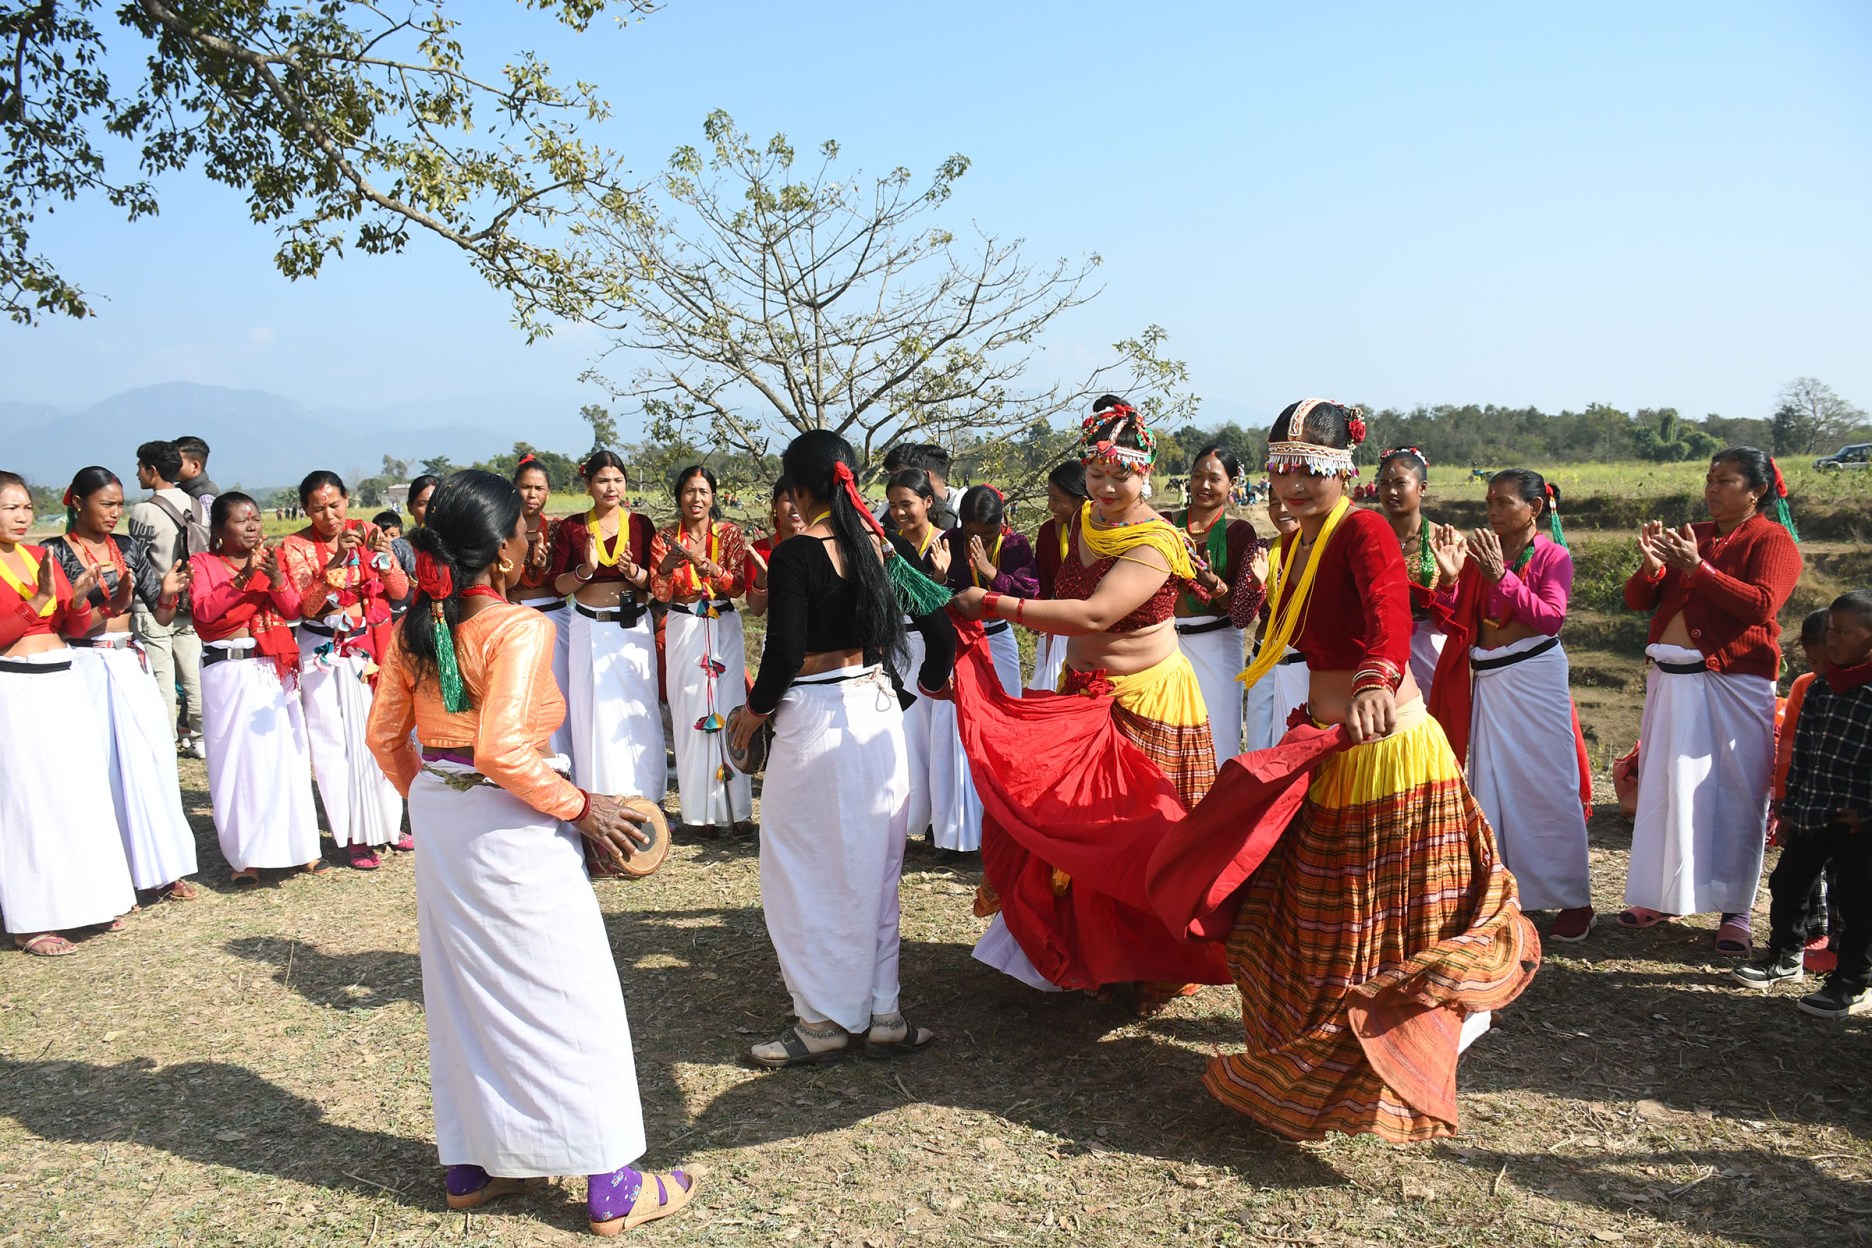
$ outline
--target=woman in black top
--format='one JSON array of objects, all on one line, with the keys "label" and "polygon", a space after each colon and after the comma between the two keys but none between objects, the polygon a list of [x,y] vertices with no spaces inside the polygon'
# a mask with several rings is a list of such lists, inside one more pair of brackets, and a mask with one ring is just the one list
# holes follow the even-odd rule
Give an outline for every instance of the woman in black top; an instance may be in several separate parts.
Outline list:
[{"label": "woman in black top", "polygon": [[[799,1022],[774,1041],[754,1046],[749,1057],[757,1066],[780,1067],[832,1060],[861,1045],[874,1056],[912,1052],[930,1043],[934,1033],[905,1020],[898,1006],[899,905],[897,888],[907,829],[908,778],[903,713],[882,662],[905,653],[904,608],[886,570],[884,536],[856,492],[853,449],[835,433],[814,430],[795,439],[783,454],[783,469],[807,528],[775,547],[768,567],[769,623],[760,672],[746,703],[727,725],[737,751],[770,716],[775,728],[765,773],[760,858],[763,911]],[[941,609],[913,621],[926,649],[916,680],[927,694],[947,687],[954,656],[954,634]]]}]

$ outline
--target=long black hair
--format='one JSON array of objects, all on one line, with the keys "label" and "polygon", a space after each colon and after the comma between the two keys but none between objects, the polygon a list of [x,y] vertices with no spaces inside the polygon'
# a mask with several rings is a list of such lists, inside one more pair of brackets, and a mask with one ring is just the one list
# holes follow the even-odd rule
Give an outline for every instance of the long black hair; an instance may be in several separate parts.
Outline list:
[{"label": "long black hair", "polygon": [[349,497],[343,481],[336,473],[329,470],[315,470],[303,478],[299,486],[299,497],[301,508],[305,507],[313,493],[328,486],[336,488],[341,496]]},{"label": "long black hair", "polygon": [[66,494],[67,532],[75,527],[78,507],[92,494],[112,484],[121,485],[120,479],[106,467],[94,465],[80,469],[74,477]]},{"label": "long black hair", "polygon": [[1075,499],[1084,500],[1090,496],[1086,485],[1084,464],[1076,460],[1068,460],[1055,466],[1048,474],[1048,484],[1057,488]]},{"label": "long black hair", "polygon": [[969,487],[964,493],[958,508],[959,519],[965,524],[989,525],[998,528],[1003,527],[1005,516],[1005,501],[1000,491],[990,485],[981,484]]},{"label": "long black hair", "polygon": [[[460,621],[463,589],[497,560],[501,547],[519,524],[522,506],[518,489],[506,478],[482,470],[471,469],[455,472],[437,485],[430,501],[426,524],[412,528],[406,538],[418,553],[426,556],[447,571],[451,584],[448,595],[435,599],[420,587],[399,628],[401,641],[422,675],[433,671],[446,679],[448,667],[454,667],[453,640]],[[444,632],[450,649],[445,663],[438,664]],[[439,622],[433,607],[441,607]]]},{"label": "long black hair", "polygon": [[856,602],[854,616],[856,639],[865,653],[902,661],[907,653],[902,608],[882,563],[869,514],[859,509],[837,477],[838,464],[855,473],[858,465],[851,444],[830,430],[812,430],[795,437],[782,454],[783,473],[799,489],[804,489],[830,510],[830,524],[836,538],[846,576],[854,585]]}]

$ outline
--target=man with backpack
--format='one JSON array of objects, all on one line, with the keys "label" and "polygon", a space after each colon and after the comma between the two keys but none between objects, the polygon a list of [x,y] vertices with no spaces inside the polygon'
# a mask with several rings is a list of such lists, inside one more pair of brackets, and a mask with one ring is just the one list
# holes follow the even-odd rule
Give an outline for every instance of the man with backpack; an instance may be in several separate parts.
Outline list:
[{"label": "man with backpack", "polygon": [[[166,569],[210,547],[207,519],[177,483],[182,470],[182,457],[173,441],[150,441],[137,448],[139,484],[150,491],[150,496],[129,508],[128,525],[131,535],[146,543],[153,566]],[[132,626],[145,651],[148,667],[164,699],[172,731],[178,726],[177,683],[186,702],[186,727],[178,733],[179,748],[197,758],[205,757],[202,729],[200,668],[202,647],[194,628],[185,593],[170,625],[160,624],[140,599],[133,603]]]}]

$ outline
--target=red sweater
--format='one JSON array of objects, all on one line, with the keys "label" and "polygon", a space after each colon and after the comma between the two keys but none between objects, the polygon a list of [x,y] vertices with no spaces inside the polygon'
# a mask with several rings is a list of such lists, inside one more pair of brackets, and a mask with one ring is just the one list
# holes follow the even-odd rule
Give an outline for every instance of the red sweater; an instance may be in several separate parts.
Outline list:
[{"label": "red sweater", "polygon": [[1649,582],[1639,570],[1628,579],[1624,599],[1630,609],[1654,611],[1647,642],[1658,643],[1668,622],[1681,611],[1693,642],[1712,672],[1776,678],[1780,662],[1778,613],[1788,599],[1802,571],[1802,558],[1791,535],[1780,525],[1759,514],[1743,522],[1726,537],[1719,536],[1714,521],[1691,525],[1704,564],[1688,574],[1667,567],[1661,580]]}]

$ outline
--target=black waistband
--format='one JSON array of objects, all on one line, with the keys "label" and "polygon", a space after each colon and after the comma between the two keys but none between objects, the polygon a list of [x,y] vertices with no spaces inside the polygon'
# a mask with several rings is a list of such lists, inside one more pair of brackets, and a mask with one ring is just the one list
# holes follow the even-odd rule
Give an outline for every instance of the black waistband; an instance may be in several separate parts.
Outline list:
[{"label": "black waistband", "polygon": [[732,600],[726,599],[717,600],[698,600],[693,603],[668,602],[668,610],[692,616],[700,616],[704,613],[699,609],[713,605],[717,615],[731,613],[735,610]]},{"label": "black waistband", "polygon": [[795,679],[792,684],[796,686],[823,685],[832,685],[862,679],[877,673],[878,669],[876,665],[872,665],[859,672],[820,678]]},{"label": "black waistband", "polygon": [[1276,666],[1282,666],[1305,662],[1305,658],[1304,653],[1296,652],[1289,654],[1284,654],[1277,662]]},{"label": "black waistband", "polygon": [[643,608],[633,601],[625,598],[614,608],[597,609],[575,600],[572,604],[577,612],[597,622],[603,623],[614,622],[625,628],[633,627],[640,622],[644,614]]},{"label": "black waistband", "polygon": [[1693,663],[1687,662],[1683,663],[1654,660],[1655,665],[1659,670],[1671,674],[1703,674],[1709,671],[1706,659],[1699,659]]},{"label": "black waistband", "polygon": [[0,659],[0,673],[28,675],[69,671],[73,663],[69,658],[49,663],[32,663],[11,659]]},{"label": "black waistband", "polygon": [[1192,636],[1205,634],[1233,627],[1232,621],[1226,617],[1219,619],[1195,622],[1188,624],[1178,622],[1175,626],[1175,631],[1181,635]]},{"label": "black waistband", "polygon": [[297,627],[301,629],[322,637],[337,637],[336,630],[308,620],[297,621]]},{"label": "black waistband", "polygon": [[565,609],[568,604],[568,600],[564,598],[553,598],[549,599],[541,599],[523,600],[518,604],[543,612],[551,612]]},{"label": "black waistband", "polygon": [[1006,632],[1010,627],[1009,622],[1004,620],[997,620],[984,623],[983,631],[985,635],[996,635]]},{"label": "black waistband", "polygon": [[227,661],[250,660],[262,657],[262,653],[256,646],[237,649],[233,649],[211,646],[203,646],[201,662],[205,666]]},{"label": "black waistband", "polygon": [[1472,672],[1486,671],[1509,666],[1545,653],[1559,645],[1559,637],[1549,637],[1542,642],[1523,651],[1488,659],[1471,659],[1470,664]]}]

